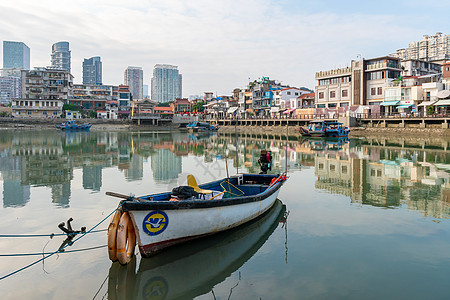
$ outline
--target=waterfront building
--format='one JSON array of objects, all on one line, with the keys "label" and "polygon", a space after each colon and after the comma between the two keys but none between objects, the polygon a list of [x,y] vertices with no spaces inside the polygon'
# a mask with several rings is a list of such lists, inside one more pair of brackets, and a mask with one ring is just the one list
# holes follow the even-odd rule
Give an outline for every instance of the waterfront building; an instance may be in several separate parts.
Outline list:
[{"label": "waterfront building", "polygon": [[383,103],[384,99],[384,89],[392,84],[390,83],[399,78],[401,74],[400,58],[387,56],[369,59],[362,59],[351,62],[351,67],[342,68],[326,71],[317,72],[315,76],[318,84],[315,88],[315,99],[316,111],[320,113],[332,115],[344,113],[349,110],[351,106],[362,106],[367,107],[375,113],[380,111],[380,106],[392,105],[392,103]]},{"label": "waterfront building", "polygon": [[252,105],[250,113],[253,113],[258,116],[269,116],[273,102],[274,96],[274,92],[278,91],[284,88],[290,88],[289,86],[281,85],[281,83],[278,83],[268,77],[262,77],[262,78],[249,83],[249,88],[252,92]]},{"label": "waterfront building", "polygon": [[182,74],[180,74],[177,66],[162,64],[155,64],[153,71],[153,76],[151,80],[151,99],[158,102],[166,102],[173,101],[177,98],[182,98]]},{"label": "waterfront building", "polygon": [[106,110],[107,102],[110,101],[118,101],[118,86],[109,85],[73,84],[73,97],[69,99],[69,103],[80,107],[86,110],[93,110],[97,111],[102,110]]},{"label": "waterfront building", "polygon": [[121,118],[128,118],[130,114],[131,108],[131,103],[132,97],[130,89],[127,85],[119,85],[118,90],[118,117]]},{"label": "waterfront building", "polygon": [[87,98],[91,99],[92,98],[96,99],[113,100],[118,100],[118,86],[112,85],[102,85],[80,84],[73,84],[73,98],[78,99]]},{"label": "waterfront building", "polygon": [[61,116],[63,104],[68,103],[68,99],[72,97],[73,81],[73,76],[68,72],[60,69],[46,68],[36,68],[32,70],[22,70],[22,99],[14,99],[12,102],[12,114],[16,117],[33,117],[38,118],[57,117]]},{"label": "waterfront building", "polygon": [[25,43],[21,42],[7,41],[3,41],[3,68],[19,68],[29,70],[30,68],[30,49]]},{"label": "waterfront building", "polygon": [[214,97],[214,93],[212,92],[204,92],[204,100],[207,102],[212,101],[212,100]]},{"label": "waterfront building", "polygon": [[443,35],[440,31],[434,35],[424,35],[422,40],[409,43],[408,48],[404,49],[399,49],[394,53],[390,55],[393,56],[398,57],[404,60],[415,59],[420,60],[440,62],[444,62],[445,60],[450,58],[450,35]]},{"label": "waterfront building", "polygon": [[176,98],[174,101],[174,112],[177,113],[190,112],[191,110],[191,104],[187,98]]},{"label": "waterfront building", "polygon": [[291,106],[291,101],[296,105],[296,99],[302,95],[311,92],[308,90],[292,87],[288,87],[278,90],[274,90],[273,103],[269,111],[273,114],[281,113],[283,110],[290,109],[294,110],[298,107]]},{"label": "waterfront building", "polygon": [[88,85],[102,85],[102,65],[101,58],[97,56],[88,59],[84,59],[83,64],[83,84]]},{"label": "waterfront building", "polygon": [[414,59],[406,59],[401,61],[402,75],[403,76],[418,76],[441,73],[441,68],[442,68],[441,64],[429,62],[424,60]]},{"label": "waterfront building", "polygon": [[134,100],[138,100],[143,99],[143,71],[141,67],[132,67],[130,66],[125,70],[124,75],[124,85],[128,86],[132,96],[133,101]]},{"label": "waterfront building", "polygon": [[303,116],[310,116],[314,114],[315,102],[315,93],[305,93],[300,96],[296,98],[290,100],[290,109],[294,109],[295,110],[295,114],[296,116],[301,118]]},{"label": "waterfront building", "polygon": [[69,42],[61,41],[63,42],[59,42],[52,45],[51,62],[51,66],[54,68],[58,68],[66,71],[70,73],[71,71],[71,52],[69,48]]}]

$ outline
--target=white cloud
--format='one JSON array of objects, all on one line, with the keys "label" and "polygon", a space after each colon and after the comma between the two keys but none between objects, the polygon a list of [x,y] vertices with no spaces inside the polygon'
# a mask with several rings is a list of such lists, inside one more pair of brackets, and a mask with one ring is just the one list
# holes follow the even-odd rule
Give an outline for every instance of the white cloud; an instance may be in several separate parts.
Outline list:
[{"label": "white cloud", "polygon": [[314,86],[314,72],[345,65],[358,54],[368,57],[385,55],[407,45],[408,41],[420,39],[423,33],[404,26],[407,20],[393,15],[340,14],[323,11],[290,10],[274,1],[209,1],[205,0],[133,1],[49,1],[6,0],[1,2],[0,35],[5,40],[16,40],[25,42],[31,48],[32,66],[49,66],[51,43],[64,40],[69,41],[72,53],[72,71],[76,82],[81,82],[82,59],[98,55],[102,57],[104,84],[121,84],[124,70],[128,65],[143,66],[145,84],[149,84],[153,66],[158,63],[177,64],[183,76],[183,95],[199,94],[207,90],[216,91],[220,94],[230,94],[233,88],[245,86],[248,77],[253,79],[264,75],[294,86]]}]

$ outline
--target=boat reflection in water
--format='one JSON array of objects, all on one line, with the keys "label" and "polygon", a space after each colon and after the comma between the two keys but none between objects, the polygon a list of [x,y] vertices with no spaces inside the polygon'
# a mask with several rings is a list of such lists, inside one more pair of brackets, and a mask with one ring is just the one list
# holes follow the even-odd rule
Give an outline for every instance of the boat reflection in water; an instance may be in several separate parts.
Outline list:
[{"label": "boat reflection in water", "polygon": [[242,226],[215,235],[167,249],[163,252],[150,258],[141,259],[138,271],[134,274],[136,261],[134,257],[132,262],[126,266],[121,266],[118,262],[112,264],[109,274],[108,293],[108,299],[190,299],[209,292],[216,284],[220,283],[237,270],[258,251],[277,227],[285,212],[285,206],[278,199],[271,209],[260,217]]},{"label": "boat reflection in water", "polygon": [[348,137],[326,138],[320,138],[302,137],[300,141],[302,143],[307,143],[309,144],[309,148],[314,151],[327,151],[325,150],[333,151],[337,151],[342,150],[344,145],[349,143],[349,141]]}]

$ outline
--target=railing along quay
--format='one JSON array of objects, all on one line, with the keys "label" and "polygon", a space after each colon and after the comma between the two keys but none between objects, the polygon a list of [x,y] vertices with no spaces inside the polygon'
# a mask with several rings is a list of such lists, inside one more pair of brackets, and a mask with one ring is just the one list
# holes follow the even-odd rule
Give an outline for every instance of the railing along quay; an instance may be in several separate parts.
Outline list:
[{"label": "railing along quay", "polygon": [[381,114],[355,114],[351,117],[336,114],[332,115],[324,114],[317,114],[294,116],[270,117],[262,117],[240,118],[236,117],[230,118],[206,118],[205,121],[222,126],[306,126],[313,120],[336,121],[353,123],[354,126],[381,127],[395,127],[404,128],[408,127],[421,128],[430,128],[428,127],[448,129],[450,121],[450,113],[444,113],[428,115],[410,114]]}]

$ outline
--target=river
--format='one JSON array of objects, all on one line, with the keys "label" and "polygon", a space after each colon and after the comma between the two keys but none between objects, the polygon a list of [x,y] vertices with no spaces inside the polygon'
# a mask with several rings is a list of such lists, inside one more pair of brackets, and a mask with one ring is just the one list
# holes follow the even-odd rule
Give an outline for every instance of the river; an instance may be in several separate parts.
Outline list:
[{"label": "river", "polygon": [[[450,141],[442,139],[367,138],[332,140],[286,140],[283,136],[247,134],[206,134],[196,135],[184,132],[106,132],[71,132],[20,130],[2,130],[0,134],[0,190],[2,197],[0,213],[0,291],[4,299],[322,299],[447,299],[450,270]],[[227,232],[171,248],[151,258],[142,259],[138,253],[127,267],[109,261],[106,246],[106,229],[109,223],[108,215],[117,207],[119,199],[104,195],[109,191],[130,195],[141,195],[166,191],[186,183],[186,175],[194,174],[198,182],[203,183],[240,172],[259,172],[258,160],[261,149],[271,149],[274,163],[271,173],[288,170],[289,178],[279,194],[279,200],[267,214],[251,223]],[[74,231],[99,225],[90,234],[79,235],[61,252],[42,260],[43,256],[57,251],[66,239],[57,225],[71,218]]]}]

